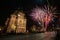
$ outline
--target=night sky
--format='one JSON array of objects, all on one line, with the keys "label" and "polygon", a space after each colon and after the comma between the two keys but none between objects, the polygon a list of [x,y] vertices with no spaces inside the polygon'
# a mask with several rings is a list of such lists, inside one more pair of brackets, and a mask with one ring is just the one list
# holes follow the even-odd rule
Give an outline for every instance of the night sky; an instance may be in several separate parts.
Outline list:
[{"label": "night sky", "polygon": [[57,12],[60,13],[60,1],[58,0],[48,0],[48,3],[47,0],[0,0],[0,25],[3,25],[5,22],[7,17],[9,17],[10,13],[11,15],[13,11],[19,8],[24,11],[24,13],[28,16],[26,16],[29,21],[29,16],[27,15],[31,12],[29,11],[36,6],[40,6],[47,5],[49,2],[49,5],[52,5],[57,7]]}]

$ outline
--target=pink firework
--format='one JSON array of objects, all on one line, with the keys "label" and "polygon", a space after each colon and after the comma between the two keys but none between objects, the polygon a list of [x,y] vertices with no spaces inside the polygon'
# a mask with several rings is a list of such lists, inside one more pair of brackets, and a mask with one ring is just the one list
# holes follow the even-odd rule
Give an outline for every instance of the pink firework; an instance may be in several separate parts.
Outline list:
[{"label": "pink firework", "polygon": [[46,30],[50,22],[51,20],[52,22],[53,16],[52,14],[55,12],[52,12],[56,9],[48,6],[47,8],[46,6],[43,8],[37,8],[33,9],[30,15],[34,21],[39,21],[37,20],[41,21],[38,23],[41,23],[43,27],[43,31],[45,29]]},{"label": "pink firework", "polygon": [[34,21],[38,21],[38,20],[42,21],[43,18],[44,20],[45,13],[42,9],[38,8],[34,8],[36,9],[33,9],[31,14],[30,15]]}]

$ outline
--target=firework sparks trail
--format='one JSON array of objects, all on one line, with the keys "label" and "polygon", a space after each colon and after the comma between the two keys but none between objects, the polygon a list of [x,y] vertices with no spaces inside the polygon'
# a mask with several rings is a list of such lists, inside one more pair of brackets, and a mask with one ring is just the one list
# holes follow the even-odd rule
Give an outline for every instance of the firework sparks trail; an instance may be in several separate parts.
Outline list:
[{"label": "firework sparks trail", "polygon": [[[41,9],[41,8],[36,8],[32,10],[32,11],[30,15],[34,21],[39,21],[39,23],[41,23],[42,25],[46,27],[44,29],[46,30],[47,26],[49,25],[49,22],[52,20],[53,20],[52,12],[54,9],[52,9],[52,6],[50,10],[49,7],[46,7]],[[51,9],[52,9],[52,10]]]},{"label": "firework sparks trail", "polygon": [[34,21],[38,21],[40,19],[41,22],[43,17],[44,18],[43,14],[44,16],[45,14],[44,10],[43,12],[42,9],[36,8],[38,9],[34,9],[31,14],[30,16],[32,16],[32,18]]}]

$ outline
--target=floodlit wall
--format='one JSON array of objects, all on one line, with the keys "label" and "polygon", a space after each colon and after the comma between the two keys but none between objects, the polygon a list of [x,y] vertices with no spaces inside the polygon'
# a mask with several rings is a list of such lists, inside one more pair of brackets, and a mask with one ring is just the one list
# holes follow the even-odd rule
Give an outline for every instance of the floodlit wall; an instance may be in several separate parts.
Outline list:
[{"label": "floodlit wall", "polygon": [[26,19],[24,14],[20,12],[19,12],[17,16],[18,16],[17,19],[17,24],[16,33],[21,33],[19,32],[23,33],[26,32]]},{"label": "floodlit wall", "polygon": [[7,22],[4,24],[8,25],[7,30],[8,33],[11,33],[11,31],[18,33],[25,33],[26,31],[26,18],[24,13],[19,11],[15,14],[13,14],[10,16],[8,24],[7,23]]}]

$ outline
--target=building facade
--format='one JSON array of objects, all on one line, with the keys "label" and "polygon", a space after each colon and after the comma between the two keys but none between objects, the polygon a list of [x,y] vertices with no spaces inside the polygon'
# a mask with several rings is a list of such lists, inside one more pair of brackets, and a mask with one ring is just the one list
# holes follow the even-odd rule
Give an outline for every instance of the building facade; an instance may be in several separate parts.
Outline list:
[{"label": "building facade", "polygon": [[[11,33],[12,31],[16,33],[25,33],[26,32],[26,17],[25,17],[25,14],[23,12],[17,11],[16,13],[14,12],[14,14],[11,15],[9,19],[8,24],[6,23],[6,25],[8,25],[7,30],[8,33]],[[7,21],[6,22],[7,22]]]},{"label": "building facade", "polygon": [[16,33],[21,33],[19,32],[23,33],[26,32],[26,20],[25,15],[21,12],[20,11],[17,15],[17,22]]}]

